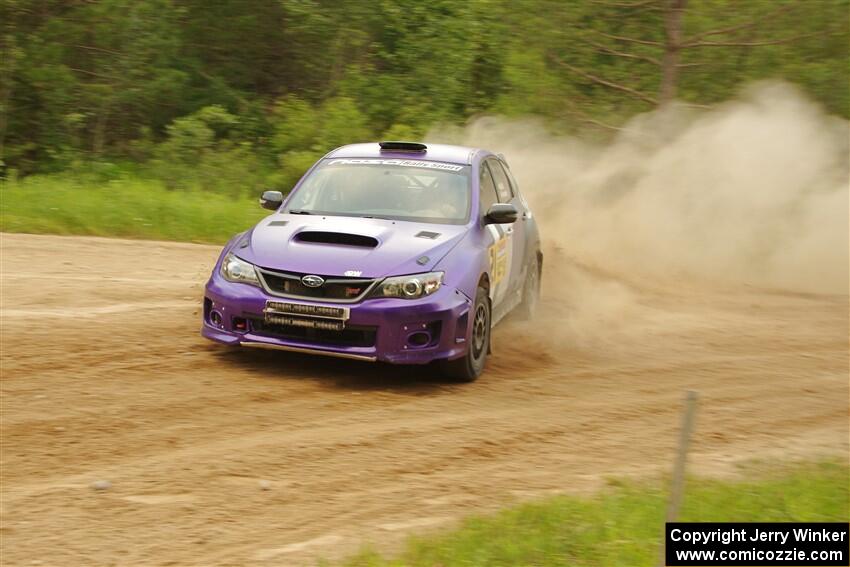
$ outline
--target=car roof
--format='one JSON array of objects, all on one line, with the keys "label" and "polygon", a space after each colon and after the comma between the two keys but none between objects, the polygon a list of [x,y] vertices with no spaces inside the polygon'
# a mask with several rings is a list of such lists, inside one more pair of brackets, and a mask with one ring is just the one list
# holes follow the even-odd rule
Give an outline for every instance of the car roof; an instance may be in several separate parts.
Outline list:
[{"label": "car roof", "polygon": [[487,153],[480,149],[461,146],[427,143],[425,152],[417,152],[382,150],[377,142],[373,143],[363,143],[351,144],[337,148],[326,155],[327,158],[390,158],[414,160],[425,160],[468,165],[472,163],[475,156],[478,152]]}]

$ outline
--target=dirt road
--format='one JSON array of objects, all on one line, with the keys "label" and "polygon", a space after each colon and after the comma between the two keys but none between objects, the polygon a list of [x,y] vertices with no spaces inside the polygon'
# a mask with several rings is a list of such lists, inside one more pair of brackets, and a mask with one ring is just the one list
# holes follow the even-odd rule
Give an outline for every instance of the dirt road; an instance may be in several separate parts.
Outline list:
[{"label": "dirt road", "polygon": [[[691,468],[695,474],[723,474],[749,458],[786,459],[848,454],[848,298],[793,294],[747,288],[729,289],[627,282],[587,269],[547,280],[542,331],[509,323],[495,332],[495,353],[485,377],[470,386],[441,383],[430,368],[410,369],[277,352],[225,351],[198,336],[201,290],[217,251],[214,246],[3,234],[2,243],[2,565],[291,565],[348,553],[367,541],[389,549],[410,532],[447,525],[463,515],[554,492],[595,489],[609,476],[652,475],[669,470],[684,389],[695,388],[702,394]],[[557,302],[555,289],[587,290]],[[109,481],[109,490],[93,490],[94,481]]]}]

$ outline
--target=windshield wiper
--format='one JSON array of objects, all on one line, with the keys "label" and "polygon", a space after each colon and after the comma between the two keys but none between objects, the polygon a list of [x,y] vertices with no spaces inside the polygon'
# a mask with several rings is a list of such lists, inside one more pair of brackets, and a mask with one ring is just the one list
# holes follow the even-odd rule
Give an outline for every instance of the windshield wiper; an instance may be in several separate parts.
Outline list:
[{"label": "windshield wiper", "polygon": [[308,211],[299,209],[291,209],[287,212],[291,214],[306,215],[311,215],[312,213]]}]

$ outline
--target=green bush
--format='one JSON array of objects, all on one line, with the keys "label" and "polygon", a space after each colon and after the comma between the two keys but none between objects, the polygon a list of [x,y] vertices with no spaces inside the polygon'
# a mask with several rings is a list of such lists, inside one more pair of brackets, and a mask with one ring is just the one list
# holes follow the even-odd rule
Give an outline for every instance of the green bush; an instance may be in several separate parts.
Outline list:
[{"label": "green bush", "polygon": [[382,140],[415,141],[419,141],[418,140],[422,134],[414,128],[406,124],[395,124],[387,130],[381,137]]},{"label": "green bush", "polygon": [[231,131],[238,123],[238,119],[221,106],[214,105],[203,108],[188,116],[177,119],[167,127],[168,138],[155,149],[156,158],[152,163],[152,170],[155,176],[160,179],[167,188],[184,190],[193,189],[224,194],[233,197],[256,193],[263,187],[267,168],[261,161],[249,142],[236,142],[228,137]]},{"label": "green bush", "polygon": [[371,141],[373,134],[367,124],[366,117],[351,98],[345,97],[337,97],[328,100],[321,106],[321,127],[316,141],[318,148],[326,151],[345,144]]},{"label": "green bush", "polygon": [[367,119],[353,100],[347,97],[337,97],[329,99],[318,108],[305,101],[293,96],[287,96],[277,101],[273,111],[274,133],[272,145],[276,153],[279,170],[269,178],[269,185],[287,192],[317,159],[334,148],[345,144],[369,141],[374,138],[374,134],[367,124]]},{"label": "green bush", "polygon": [[277,155],[283,155],[291,151],[302,150],[310,148],[315,144],[318,134],[319,122],[319,114],[311,104],[294,96],[288,96],[278,100],[274,107],[272,117],[274,132],[272,140],[272,147]]}]

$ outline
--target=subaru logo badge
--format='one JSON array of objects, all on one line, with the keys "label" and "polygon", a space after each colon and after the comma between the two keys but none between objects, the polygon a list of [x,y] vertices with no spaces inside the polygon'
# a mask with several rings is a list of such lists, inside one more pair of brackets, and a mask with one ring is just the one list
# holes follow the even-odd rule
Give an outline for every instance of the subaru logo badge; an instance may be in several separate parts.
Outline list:
[{"label": "subaru logo badge", "polygon": [[306,275],[301,278],[302,284],[308,287],[312,288],[316,288],[320,287],[324,284],[324,280],[322,277],[315,275]]}]

